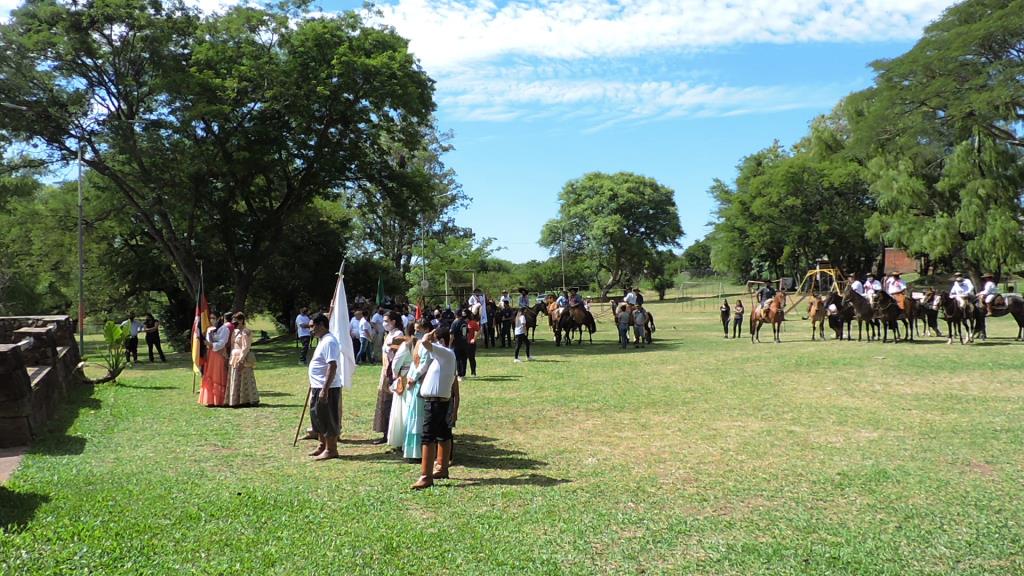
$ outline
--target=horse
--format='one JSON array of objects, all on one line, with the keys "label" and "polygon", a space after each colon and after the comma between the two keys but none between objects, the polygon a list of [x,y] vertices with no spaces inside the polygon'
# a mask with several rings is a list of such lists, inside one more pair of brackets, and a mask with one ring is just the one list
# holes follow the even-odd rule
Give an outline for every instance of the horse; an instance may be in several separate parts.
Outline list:
[{"label": "horse", "polygon": [[543,305],[545,304],[537,302],[533,307],[525,308],[524,314],[527,320],[526,326],[527,331],[531,331],[531,341],[535,343],[535,332],[537,324],[537,315],[542,314],[547,315],[548,313],[547,308]]},{"label": "horse", "polygon": [[596,320],[590,311],[584,309],[585,314],[582,325],[580,323],[576,328],[579,332],[578,342],[582,343],[583,330],[586,328],[589,335],[589,340],[591,344],[593,343],[592,334],[597,331]]},{"label": "horse", "polygon": [[824,326],[826,321],[827,309],[823,300],[816,295],[812,295],[808,307],[808,317],[811,323],[811,331],[812,341],[816,340],[819,334],[822,341],[826,340],[824,332]]},{"label": "horse", "polygon": [[786,298],[785,293],[780,291],[775,294],[766,312],[759,306],[755,306],[751,315],[750,325],[751,337],[752,342],[760,342],[759,337],[759,330],[764,323],[771,323],[773,331],[773,338],[775,343],[781,343],[781,336],[782,322],[784,321]]},{"label": "horse", "polygon": [[[944,292],[939,294],[938,301],[938,306],[942,313],[943,317],[947,324],[947,329],[948,333],[947,344],[952,344],[954,331],[962,344],[971,342],[973,338],[967,311],[958,304],[957,300]],[[966,342],[963,334],[965,327],[967,332],[967,337]]]},{"label": "horse", "polygon": [[1024,341],[1024,298],[1018,295],[1012,294],[997,296],[995,302],[993,302],[991,318],[1000,317],[1010,315],[1014,318],[1018,326],[1018,334],[1015,340],[1020,340]]},{"label": "horse", "polygon": [[858,320],[858,341],[862,341],[864,324],[868,324],[868,341],[876,340],[879,329],[878,321],[875,317],[875,310],[871,303],[866,297],[848,287],[844,291],[841,303],[844,306],[852,306],[855,318]]},{"label": "horse", "polygon": [[[893,343],[898,343],[901,339],[899,325],[901,319],[906,327],[908,323],[903,311],[900,309],[898,301],[894,296],[884,291],[881,291],[877,294],[878,300],[876,307],[876,317],[881,321],[883,330],[883,343],[888,343],[888,331],[891,329],[894,333]],[[902,339],[912,339],[912,335],[909,334]]]},{"label": "horse", "polygon": [[843,340],[844,330],[848,341],[852,340],[852,322],[855,317],[855,310],[851,304],[843,304],[841,295],[836,292],[832,292],[822,300],[828,316],[829,325],[834,331],[837,339]]},{"label": "horse", "polygon": [[[924,335],[928,336],[935,335],[941,337],[942,335],[938,325],[938,300],[934,290],[930,290],[919,300],[915,299],[914,311],[914,317],[913,321],[915,325],[919,320],[925,327]],[[921,329],[917,328],[918,335],[921,335]]]}]

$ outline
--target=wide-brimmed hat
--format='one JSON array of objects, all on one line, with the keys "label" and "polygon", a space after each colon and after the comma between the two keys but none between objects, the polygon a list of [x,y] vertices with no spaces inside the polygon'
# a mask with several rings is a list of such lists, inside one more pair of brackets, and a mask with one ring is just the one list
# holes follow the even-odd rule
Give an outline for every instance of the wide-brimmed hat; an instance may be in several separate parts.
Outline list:
[{"label": "wide-brimmed hat", "polygon": [[901,276],[901,272],[893,272],[892,275],[894,277],[899,277]]},{"label": "wide-brimmed hat", "polygon": [[993,274],[989,273],[985,273],[981,275],[980,278],[984,279],[987,278],[994,278]]},{"label": "wide-brimmed hat", "polygon": [[963,277],[963,274],[959,272],[955,272],[954,274],[954,278],[959,278]]},{"label": "wide-brimmed hat", "polygon": [[579,288],[574,286],[575,287],[570,287],[569,290],[571,292],[578,292],[579,290]]}]

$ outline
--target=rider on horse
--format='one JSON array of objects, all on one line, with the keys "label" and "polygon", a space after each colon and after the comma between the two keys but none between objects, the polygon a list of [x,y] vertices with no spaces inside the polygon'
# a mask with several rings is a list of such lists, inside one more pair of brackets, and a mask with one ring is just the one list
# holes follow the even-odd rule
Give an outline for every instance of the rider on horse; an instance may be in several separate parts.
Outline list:
[{"label": "rider on horse", "polygon": [[972,297],[974,293],[974,286],[970,279],[966,278],[958,271],[954,276],[954,281],[949,294],[956,299],[961,309],[965,308],[968,299]]},{"label": "rider on horse", "polygon": [[894,272],[887,284],[886,291],[896,301],[898,306],[901,310],[905,310],[905,295],[907,288],[906,282],[901,279],[901,272]]},{"label": "rider on horse", "polygon": [[765,279],[765,285],[758,290],[756,294],[759,300],[762,311],[766,311],[769,304],[775,296],[776,292],[769,279]]},{"label": "rider on horse", "polygon": [[978,294],[980,302],[983,302],[985,307],[987,316],[992,316],[993,312],[993,305],[998,295],[998,289],[992,274],[987,273],[980,276],[984,284],[982,291]]},{"label": "rider on horse", "polygon": [[864,291],[864,295],[868,300],[870,304],[874,305],[875,294],[882,289],[881,283],[874,277],[873,273],[867,273],[863,287]]},{"label": "rider on horse", "polygon": [[583,299],[579,296],[577,287],[571,287],[569,290],[568,305],[570,308],[575,307],[583,307]]}]

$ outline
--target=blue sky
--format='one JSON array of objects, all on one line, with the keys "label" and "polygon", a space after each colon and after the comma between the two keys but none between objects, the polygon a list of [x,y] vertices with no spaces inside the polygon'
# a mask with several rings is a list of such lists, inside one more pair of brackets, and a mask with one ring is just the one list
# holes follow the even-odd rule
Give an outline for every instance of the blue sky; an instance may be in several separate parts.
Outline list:
[{"label": "blue sky", "polygon": [[[460,225],[472,227],[480,237],[495,237],[499,257],[521,262],[549,256],[536,244],[543,223],[558,213],[557,195],[564,183],[589,171],[630,171],[649,176],[675,190],[687,245],[706,235],[713,205],[706,191],[716,177],[732,182],[739,159],[778,140],[788,146],[805,134],[809,120],[830,110],[841,97],[872,83],[871,60],[899,55],[911,47],[925,26],[953,2],[949,0],[574,0],[563,1],[379,0],[383,20],[411,40],[411,48],[437,84],[439,128],[454,131],[456,150],[445,159],[455,170],[472,204],[456,216]],[[315,5],[324,12],[360,8],[363,1],[323,0]],[[206,10],[229,4],[233,0],[197,0]],[[17,1],[0,0],[0,17]]]}]

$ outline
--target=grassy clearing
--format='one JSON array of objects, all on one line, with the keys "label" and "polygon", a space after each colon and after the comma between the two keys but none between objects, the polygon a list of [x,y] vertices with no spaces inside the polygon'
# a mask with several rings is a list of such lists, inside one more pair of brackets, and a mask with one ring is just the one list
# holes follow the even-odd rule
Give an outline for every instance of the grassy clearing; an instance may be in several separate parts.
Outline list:
[{"label": "grassy clearing", "polygon": [[261,351],[257,376],[265,406],[247,411],[196,407],[185,357],[177,354],[169,366],[143,364],[125,374],[124,385],[79,392],[49,435],[39,440],[0,496],[0,569],[10,574],[309,574],[327,570],[344,574],[683,574],[1018,574],[1024,571],[1024,405],[1020,368],[1024,345],[1010,343],[1012,320],[997,319],[986,345],[950,346],[937,339],[907,346],[810,341],[807,322],[788,322],[782,346],[721,339],[716,311],[693,315],[677,303],[652,305],[659,327],[654,348],[619,352],[606,322],[592,346],[557,348],[545,341],[534,350],[539,361],[515,365],[509,351],[481,351],[480,376],[464,384],[454,478],[423,494],[407,490],[418,471],[369,443],[377,371],[360,367],[356,390],[345,397],[344,460],[317,465],[306,462],[308,444],[290,447],[305,391],[304,371],[287,341]]}]

